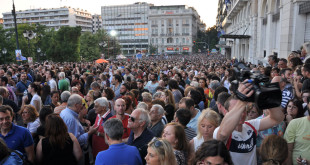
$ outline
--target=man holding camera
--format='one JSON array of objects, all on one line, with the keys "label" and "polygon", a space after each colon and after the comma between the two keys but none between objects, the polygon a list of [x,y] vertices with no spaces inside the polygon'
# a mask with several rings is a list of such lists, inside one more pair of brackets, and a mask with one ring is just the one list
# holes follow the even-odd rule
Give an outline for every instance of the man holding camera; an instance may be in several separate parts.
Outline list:
[{"label": "man holding camera", "polygon": [[215,130],[213,135],[215,139],[221,140],[226,143],[226,145],[230,152],[234,164],[242,164],[253,165],[257,164],[256,153],[256,140],[257,132],[270,128],[280,123],[284,119],[284,115],[280,106],[275,108],[270,108],[270,115],[262,119],[255,119],[245,122],[246,118],[247,110],[247,102],[241,100],[245,100],[250,97],[254,92],[252,83],[248,83],[247,84],[248,80],[243,81],[245,82],[240,83],[238,88],[237,95],[239,97],[235,97],[232,99],[236,102],[234,104],[230,104],[228,108],[228,112],[223,119],[221,125]]}]

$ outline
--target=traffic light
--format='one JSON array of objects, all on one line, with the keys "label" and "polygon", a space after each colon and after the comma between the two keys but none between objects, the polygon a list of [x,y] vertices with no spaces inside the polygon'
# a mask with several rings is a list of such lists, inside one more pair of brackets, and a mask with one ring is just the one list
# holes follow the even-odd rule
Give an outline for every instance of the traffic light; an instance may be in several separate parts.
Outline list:
[{"label": "traffic light", "polygon": [[193,45],[196,45],[196,41],[193,41]]}]

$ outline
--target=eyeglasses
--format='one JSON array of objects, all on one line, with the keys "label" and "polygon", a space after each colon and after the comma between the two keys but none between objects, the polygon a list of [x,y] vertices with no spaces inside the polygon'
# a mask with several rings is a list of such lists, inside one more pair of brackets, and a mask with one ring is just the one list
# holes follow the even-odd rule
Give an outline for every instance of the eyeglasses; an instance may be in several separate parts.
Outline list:
[{"label": "eyeglasses", "polygon": [[23,111],[22,114],[28,114],[30,112]]}]

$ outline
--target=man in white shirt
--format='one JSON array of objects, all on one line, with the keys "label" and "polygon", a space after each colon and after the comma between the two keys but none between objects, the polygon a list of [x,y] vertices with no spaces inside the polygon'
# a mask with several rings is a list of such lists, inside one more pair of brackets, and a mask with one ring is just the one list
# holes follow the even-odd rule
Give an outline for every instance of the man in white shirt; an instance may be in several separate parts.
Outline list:
[{"label": "man in white shirt", "polygon": [[50,70],[47,70],[46,75],[45,73],[46,77],[46,80],[51,89],[51,91],[56,91],[57,89],[57,84],[55,80],[53,79],[54,75],[54,72]]},{"label": "man in white shirt", "polygon": [[[262,119],[256,119],[250,120],[245,122],[246,118],[247,110],[246,106],[247,102],[240,100],[236,97],[231,96],[227,101],[229,101],[229,105],[228,112],[224,117],[222,121],[220,127],[216,128],[213,134],[214,139],[220,140],[224,142],[229,150],[234,164],[240,164],[255,165],[257,164],[256,155],[256,140],[257,132],[270,128],[278,124],[283,121],[284,115],[281,107],[271,108],[269,111],[270,115]],[[249,83],[240,83],[239,86],[238,91],[247,97],[250,97],[254,92],[252,89],[253,86]]]}]

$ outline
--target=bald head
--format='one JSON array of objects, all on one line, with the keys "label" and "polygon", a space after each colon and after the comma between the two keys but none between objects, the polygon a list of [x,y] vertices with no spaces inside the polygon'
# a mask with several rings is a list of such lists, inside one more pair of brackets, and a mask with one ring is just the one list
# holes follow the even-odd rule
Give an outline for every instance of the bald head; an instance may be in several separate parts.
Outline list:
[{"label": "bald head", "polygon": [[116,111],[116,115],[122,115],[120,116],[124,115],[126,108],[126,104],[125,100],[120,98],[121,99],[117,99],[115,102],[114,110]]}]

